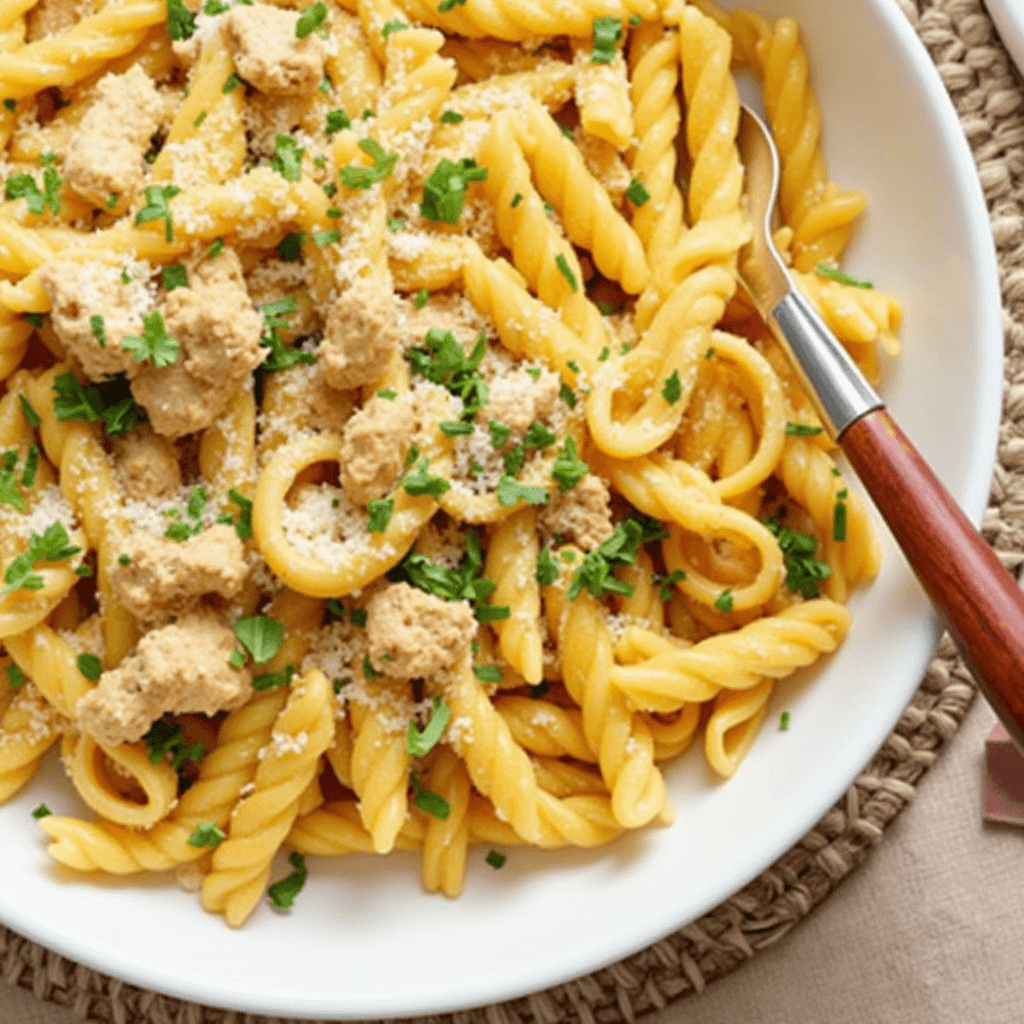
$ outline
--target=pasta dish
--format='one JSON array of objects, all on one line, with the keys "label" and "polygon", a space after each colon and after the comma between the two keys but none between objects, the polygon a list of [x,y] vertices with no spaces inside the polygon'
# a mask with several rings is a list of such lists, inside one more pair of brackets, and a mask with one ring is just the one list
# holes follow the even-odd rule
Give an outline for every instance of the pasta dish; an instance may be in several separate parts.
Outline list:
[{"label": "pasta dish", "polygon": [[[290,908],[307,875],[306,857],[419,850],[425,889],[458,896],[469,855],[498,867],[517,845],[598,847],[633,829],[673,822],[662,767],[696,743],[718,777],[732,776],[763,725],[774,683],[836,649],[848,629],[847,593],[876,573],[880,553],[865,507],[833,460],[834,450],[780,347],[737,289],[736,254],[750,236],[736,136],[739,108],[734,69],[758,75],[783,167],[777,242],[801,287],[871,379],[898,349],[899,303],[838,268],[866,197],[830,180],[819,147],[821,117],[796,23],[679,0],[571,0],[550,6],[491,0],[319,0],[306,6],[235,0],[0,0],[0,136],[5,162],[0,224],[0,562],[1,566],[0,800],[21,792],[55,744],[83,814],[34,809],[52,857],[77,873],[171,872],[232,926],[242,924],[267,892],[277,909]],[[291,870],[269,885],[280,850]]]}]

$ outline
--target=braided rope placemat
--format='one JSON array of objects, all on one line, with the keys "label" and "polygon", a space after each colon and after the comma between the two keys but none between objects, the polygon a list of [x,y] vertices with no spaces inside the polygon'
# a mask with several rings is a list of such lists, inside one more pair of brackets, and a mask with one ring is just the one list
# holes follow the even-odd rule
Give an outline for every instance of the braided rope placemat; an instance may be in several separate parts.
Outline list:
[{"label": "braided rope placemat", "polygon": [[[421,1020],[422,1024],[630,1024],[638,1017],[695,993],[782,938],[864,860],[914,793],[915,785],[955,734],[974,696],[976,687],[945,636],[918,689],[890,736],[844,795],[806,836],[751,883],[710,912],[639,953],[584,978],[509,1003]],[[996,468],[983,532],[1009,570],[1017,572],[1024,563],[1024,187],[1024,88],[980,0],[896,0],[926,45],[955,104],[975,157],[988,205],[999,258],[1006,348],[1004,407]],[[0,926],[0,973],[6,983],[26,989],[41,1000],[66,1007],[82,1020],[115,1024],[283,1024],[284,1020],[212,1009],[142,990],[74,963]]]}]

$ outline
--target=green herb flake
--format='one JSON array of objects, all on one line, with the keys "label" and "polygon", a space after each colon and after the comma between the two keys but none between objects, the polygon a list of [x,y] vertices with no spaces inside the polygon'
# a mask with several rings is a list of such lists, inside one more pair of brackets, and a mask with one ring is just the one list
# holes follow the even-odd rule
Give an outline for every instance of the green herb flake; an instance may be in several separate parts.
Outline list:
[{"label": "green herb flake", "polygon": [[468,0],[441,0],[437,7],[438,13],[446,13],[458,6],[463,6]]},{"label": "green herb flake", "polygon": [[200,127],[203,122],[208,116],[206,111],[202,111],[193,121],[193,126],[197,128]]},{"label": "green herb flake", "polygon": [[833,508],[833,524],[832,535],[834,540],[838,542],[844,542],[847,538],[847,508],[845,502],[837,498]]},{"label": "green herb flake", "polygon": [[70,544],[67,532],[63,524],[58,521],[46,528],[42,535],[31,533],[29,546],[27,551],[13,559],[5,572],[4,581],[7,585],[1,593],[6,594],[18,589],[39,590],[43,588],[44,582],[41,576],[31,571],[40,562],[66,561],[80,552],[82,548]]},{"label": "green herb flake", "polygon": [[228,659],[229,665],[233,668],[238,669],[244,666],[246,662],[246,657],[244,653],[236,649],[230,655]]},{"label": "green herb flake", "polygon": [[539,421],[534,421],[527,430],[523,440],[523,444],[525,448],[530,448],[541,449],[552,446],[557,439],[555,433]]},{"label": "green herb flake", "polygon": [[610,355],[610,351],[609,347],[605,346],[601,351],[598,356],[598,361],[601,362],[607,361]]},{"label": "green herb flake", "polygon": [[714,606],[719,612],[727,614],[732,612],[733,608],[733,598],[731,589],[727,588],[721,592],[714,602]]},{"label": "green herb flake", "polygon": [[177,288],[188,287],[189,285],[186,269],[180,262],[163,267],[161,273],[162,282],[165,289],[169,292]]},{"label": "green herb flake", "polygon": [[622,19],[613,17],[601,17],[593,20],[593,45],[591,57],[591,63],[608,64],[614,60],[617,54],[617,47],[622,37],[623,32]]},{"label": "green herb flake", "polygon": [[41,418],[24,395],[19,393],[18,398],[22,414],[28,425],[34,429],[38,428],[41,424]]},{"label": "green herb flake", "polygon": [[789,711],[783,711],[780,716],[779,727],[780,731],[788,731],[790,726],[791,718]]},{"label": "green herb flake", "polygon": [[238,620],[234,627],[234,632],[239,640],[252,657],[256,664],[265,664],[275,655],[280,648],[283,639],[284,627],[282,623],[268,616],[253,616]]},{"label": "green herb flake", "polygon": [[45,202],[44,196],[31,174],[23,173],[8,177],[5,184],[5,199],[10,200],[25,198],[29,212],[36,215],[43,215]]},{"label": "green herb flake", "polygon": [[303,855],[293,852],[289,857],[289,862],[294,870],[287,876],[269,886],[268,896],[271,903],[277,910],[287,910],[293,907],[297,896],[303,890],[308,874]]},{"label": "green herb flake", "polygon": [[[271,168],[279,173],[288,181],[297,182],[301,180],[302,173],[301,169],[302,159],[305,151],[292,136],[280,133],[275,135],[275,152],[270,161]],[[326,13],[326,7],[322,4],[324,8]]]},{"label": "green herb flake", "polygon": [[238,520],[235,524],[235,531],[240,540],[245,541],[252,537],[252,521],[253,501],[233,488],[228,491],[228,500],[239,508],[239,515]]},{"label": "green herb flake", "polygon": [[112,211],[117,206],[119,199],[119,193],[110,193],[107,200],[106,207],[108,211]]},{"label": "green herb flake", "polygon": [[143,336],[126,336],[121,343],[122,349],[132,354],[136,361],[141,363],[149,358],[156,369],[171,365],[177,361],[179,354],[179,343],[172,337],[167,335],[162,315],[158,309],[143,316]]},{"label": "green herb flake", "polygon": [[361,668],[364,678],[368,680],[373,680],[379,677],[380,673],[373,667],[368,654],[364,656]]},{"label": "green herb flake", "polygon": [[456,111],[452,110],[447,110],[442,113],[440,117],[440,122],[448,124],[459,124],[464,120],[464,116]]},{"label": "green herb flake", "polygon": [[[451,810],[449,802],[443,797],[423,787],[419,780],[417,775],[413,774],[410,777],[410,782],[413,792],[413,802],[416,807],[435,818],[443,821],[449,817]],[[455,0],[443,0],[447,3]]]},{"label": "green herb flake", "polygon": [[187,845],[194,848],[209,848],[216,847],[226,839],[226,833],[215,822],[201,822],[194,827],[187,841]]},{"label": "green herb flake", "polygon": [[394,500],[390,498],[372,499],[367,504],[368,517],[367,528],[368,533],[380,534],[386,532],[394,510]]},{"label": "green herb flake", "polygon": [[32,818],[37,821],[52,815],[52,811],[48,808],[46,804],[40,803],[31,813]]},{"label": "green herb flake", "polygon": [[7,98],[3,100],[3,106],[10,112],[14,112],[16,108],[17,104],[16,100],[12,98]]},{"label": "green herb flake", "polygon": [[98,314],[89,317],[90,328],[98,344],[101,349],[106,347],[107,340],[104,317]]},{"label": "green herb flake", "polygon": [[491,441],[494,448],[500,448],[507,442],[511,434],[511,428],[495,421],[491,420],[488,425]]},{"label": "green herb flake", "polygon": [[476,678],[483,682],[489,682],[500,683],[503,677],[502,672],[499,666],[495,664],[481,665],[473,664],[473,673]]},{"label": "green herb flake", "polygon": [[815,436],[822,433],[822,427],[789,421],[785,424],[784,433],[789,436]]},{"label": "green herb flake", "polygon": [[334,244],[340,242],[341,236],[340,230],[336,228],[327,230],[313,230],[312,237],[314,242],[318,248],[324,248],[328,245]]},{"label": "green herb flake", "polygon": [[406,736],[406,752],[413,757],[423,757],[439,742],[451,717],[450,709],[441,696],[436,695],[432,698],[430,719],[422,731],[417,726],[414,720],[409,722]]},{"label": "green herb flake", "polygon": [[556,256],[555,261],[556,267],[568,283],[573,293],[578,292],[579,286],[574,273],[570,267],[566,255],[561,253]]},{"label": "green herb flake", "polygon": [[842,284],[863,289],[874,289],[873,283],[855,278],[836,268],[830,267],[822,263],[817,263],[815,270],[816,274],[821,277],[835,281]]},{"label": "green herb flake", "polygon": [[418,464],[415,471],[406,473],[402,479],[402,486],[409,495],[414,497],[427,495],[437,500],[449,490],[451,486],[449,482],[440,477],[432,476],[428,473],[429,465],[427,458],[423,458]]},{"label": "green herb flake", "polygon": [[574,488],[589,472],[589,465],[579,457],[576,443],[573,438],[567,437],[552,463],[551,476],[558,484],[560,493],[564,493]]},{"label": "green herb flake", "polygon": [[499,479],[496,489],[496,494],[499,504],[505,508],[513,507],[521,502],[532,505],[546,505],[550,499],[549,492],[541,487],[529,486],[521,484],[510,475],[504,475]]},{"label": "green herb flake", "polygon": [[682,387],[678,370],[674,370],[670,376],[665,381],[661,393],[665,401],[669,404],[675,404],[680,400],[682,393]]},{"label": "green herb flake", "polygon": [[169,205],[170,200],[180,193],[181,189],[172,185],[153,185],[144,188],[145,204],[136,214],[133,224],[137,226],[156,220],[163,220],[165,227],[165,241],[169,243],[174,240],[172,215]]},{"label": "green herb flake", "polygon": [[628,200],[637,208],[641,207],[651,199],[650,194],[640,179],[634,178],[631,182],[625,193]]},{"label": "green herb flake", "polygon": [[188,39],[194,34],[196,27],[195,17],[181,0],[166,0],[166,22],[168,33],[172,40],[179,41]]},{"label": "green herb flake", "polygon": [[76,663],[79,672],[87,679],[93,682],[98,682],[102,673],[102,663],[98,657],[89,653],[84,653],[77,656]]},{"label": "green herb flake", "polygon": [[40,460],[40,451],[34,443],[29,446],[20,482],[23,487],[30,488],[34,485]]},{"label": "green herb flake", "polygon": [[235,90],[238,87],[244,84],[241,78],[235,73],[231,73],[225,81],[224,85],[222,87],[222,94],[229,94]]},{"label": "green herb flake", "polygon": [[304,39],[324,26],[328,15],[328,10],[326,4],[320,0],[313,4],[303,9],[296,23],[295,36],[300,39]]},{"label": "green herb flake", "polygon": [[496,870],[502,868],[506,862],[507,858],[505,855],[493,850],[488,852],[485,858],[487,864]]},{"label": "green herb flake", "polygon": [[474,428],[472,423],[461,421],[443,421],[439,423],[439,428],[446,437],[452,438],[458,436],[467,436],[473,433]]},{"label": "green herb flake", "polygon": [[673,570],[664,577],[656,577],[654,581],[660,584],[658,593],[659,599],[664,603],[670,601],[674,595],[676,584],[683,581],[686,577],[686,573],[682,570]]},{"label": "green herb flake", "polygon": [[511,477],[516,477],[523,467],[525,460],[525,450],[521,444],[517,444],[502,456],[507,475]]},{"label": "green herb flake", "polygon": [[27,678],[25,674],[18,665],[13,663],[6,666],[5,671],[7,678],[9,688],[14,691],[19,690],[24,684]]},{"label": "green herb flake", "polygon": [[425,219],[452,224],[458,223],[464,207],[466,189],[471,182],[486,180],[488,173],[487,168],[479,167],[472,158],[463,158],[456,164],[444,157],[424,182],[420,213]]},{"label": "green herb flake", "polygon": [[559,391],[559,396],[570,409],[575,409],[577,401],[576,396],[572,390],[567,384],[563,382]]},{"label": "green herb flake", "polygon": [[511,200],[510,207],[514,209],[523,201],[523,197],[522,193],[516,192]]},{"label": "green herb flake", "polygon": [[556,582],[559,576],[559,567],[552,557],[550,545],[546,545],[537,555],[535,577],[539,586],[546,587]]},{"label": "green herb flake", "polygon": [[392,174],[398,159],[398,152],[387,153],[374,139],[366,138],[359,141],[358,147],[373,160],[372,166],[347,166],[340,169],[339,175],[343,184],[350,189],[367,189],[385,180]]},{"label": "green herb flake", "polygon": [[302,256],[301,247],[305,242],[307,237],[305,232],[293,232],[285,235],[276,248],[278,258],[285,262],[298,262]]},{"label": "green herb flake", "polygon": [[385,23],[382,29],[382,36],[385,40],[393,33],[408,29],[409,25],[397,19],[393,19]]},{"label": "green herb flake", "polygon": [[350,119],[344,110],[338,109],[327,113],[325,120],[325,133],[329,136],[343,130],[352,128],[352,124]]}]

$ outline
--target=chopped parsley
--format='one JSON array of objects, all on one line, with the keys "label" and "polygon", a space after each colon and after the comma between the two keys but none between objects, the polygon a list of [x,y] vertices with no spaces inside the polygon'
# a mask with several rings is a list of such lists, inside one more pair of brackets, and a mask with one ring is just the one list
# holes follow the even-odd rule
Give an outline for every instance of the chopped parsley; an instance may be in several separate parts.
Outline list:
[{"label": "chopped parsley", "polygon": [[499,666],[495,664],[482,665],[474,664],[472,669],[475,677],[482,682],[494,682],[499,683],[503,680],[503,675]]},{"label": "chopped parsley", "polygon": [[275,137],[275,152],[270,161],[271,167],[289,181],[297,182],[301,180],[301,164],[305,149],[290,135],[278,133]]},{"label": "chopped parsley", "polygon": [[201,822],[195,826],[187,841],[187,845],[196,848],[216,847],[226,839],[226,833],[215,822]]},{"label": "chopped parsley", "polygon": [[[178,288],[189,286],[186,270],[181,262],[168,265],[162,268],[161,275],[163,286],[168,292]],[[100,346],[103,347],[102,341]],[[99,318],[101,322],[103,318]]]},{"label": "chopped parsley", "polygon": [[10,112],[14,112],[16,108],[17,104],[16,100],[12,98],[8,98],[3,100],[3,106]]},{"label": "chopped parsley", "polygon": [[614,17],[601,17],[593,20],[593,45],[591,57],[591,63],[608,64],[614,60],[617,54],[617,46],[622,37],[623,32],[622,19]]},{"label": "chopped parsley", "polygon": [[252,538],[252,524],[251,520],[253,507],[253,501],[233,488],[228,491],[228,500],[239,508],[239,515],[238,520],[234,525],[235,531],[240,540],[244,541]]},{"label": "chopped parsley", "polygon": [[790,436],[815,436],[822,433],[822,427],[789,421],[785,424],[784,433]]},{"label": "chopped parsley", "polygon": [[460,124],[464,119],[463,115],[454,110],[447,110],[441,114],[440,119],[441,122],[449,124]]},{"label": "chopped parsley", "polygon": [[359,140],[358,147],[372,159],[373,163],[371,167],[355,166],[347,166],[340,169],[339,175],[343,184],[350,189],[368,189],[373,185],[383,181],[392,174],[398,159],[398,152],[386,153],[379,143],[370,138]]},{"label": "chopped parsley", "polygon": [[[428,814],[440,820],[446,820],[450,814],[451,810],[449,802],[443,797],[423,787],[416,774],[411,774],[410,781],[413,792],[413,802],[416,807]],[[454,0],[444,0],[445,3],[454,3]]]},{"label": "chopped parsley", "polygon": [[186,761],[198,762],[206,755],[206,748],[200,743],[186,743],[181,725],[164,719],[157,719],[143,738],[148,748],[148,761],[155,766],[166,756],[170,756],[172,766],[180,773]]},{"label": "chopped parsley", "polygon": [[844,500],[848,495],[848,489],[844,488],[836,492],[833,510],[833,525],[832,534],[834,541],[843,542],[847,539],[847,507]]},{"label": "chopped parsley", "polygon": [[576,396],[571,388],[567,384],[563,382],[559,391],[559,398],[571,409],[575,409],[577,401]]},{"label": "chopped parsley", "polygon": [[521,444],[517,444],[502,456],[507,475],[511,477],[516,477],[524,465],[525,459],[525,450]]},{"label": "chopped parsley", "polygon": [[305,242],[307,237],[305,232],[293,232],[287,234],[278,245],[276,249],[279,259],[285,262],[298,262],[301,258],[301,247]]},{"label": "chopped parsley", "polygon": [[497,422],[493,420],[489,420],[488,427],[493,447],[497,449],[502,447],[509,439],[511,435],[511,427]]},{"label": "chopped parsley", "polygon": [[382,36],[385,40],[393,33],[408,29],[409,25],[397,19],[393,19],[385,23],[382,29]]},{"label": "chopped parsley", "polygon": [[326,21],[328,14],[327,6],[322,0],[318,0],[314,4],[303,9],[301,14],[296,23],[295,34],[297,38],[304,39],[315,31],[322,29]]},{"label": "chopped parsley", "polygon": [[237,669],[243,667],[246,662],[246,655],[241,651],[236,649],[232,651],[228,659],[228,662],[231,667]]},{"label": "chopped parsley", "polygon": [[516,192],[511,200],[510,207],[514,209],[523,201],[523,197],[522,193]]},{"label": "chopped parsley", "polygon": [[574,273],[570,267],[565,254],[561,253],[555,257],[556,267],[568,283],[573,293],[578,292],[579,286]]},{"label": "chopped parsley", "polygon": [[626,190],[625,195],[633,205],[639,208],[645,204],[651,198],[650,194],[640,179],[634,178]]},{"label": "chopped parsley", "polygon": [[567,437],[562,447],[558,452],[552,465],[551,476],[558,483],[560,492],[564,493],[574,488],[589,472],[589,465],[579,457],[575,439]]},{"label": "chopped parsley", "polygon": [[18,398],[20,407],[23,415],[28,425],[34,429],[41,425],[41,418],[24,395],[19,393]]},{"label": "chopped parsley", "polygon": [[287,317],[295,313],[297,309],[296,299],[292,295],[263,305],[259,308],[263,316],[264,331],[261,337],[261,343],[269,348],[270,352],[260,367],[265,373],[286,369],[299,364],[311,364],[315,362],[315,354],[287,347],[280,341],[279,330],[288,325]]},{"label": "chopped parsley", "polygon": [[193,126],[197,128],[203,123],[207,116],[207,111],[201,111],[199,115],[195,118],[193,122]]},{"label": "chopped parsley", "polygon": [[436,695],[432,698],[430,719],[421,732],[414,721],[409,721],[406,737],[406,751],[410,756],[417,757],[425,756],[439,741],[451,717],[450,709],[441,696]]},{"label": "chopped parsley", "polygon": [[474,429],[473,424],[465,421],[443,421],[439,423],[439,428],[446,437],[466,436],[472,434]]},{"label": "chopped parsley", "polygon": [[[303,856],[294,851],[288,858],[293,870],[289,875],[269,886],[268,896],[271,903],[277,910],[285,910],[293,908],[297,895],[303,890],[308,874]],[[324,6],[321,2],[318,6]]]},{"label": "chopped parsley", "polygon": [[550,544],[546,546],[537,554],[535,576],[538,584],[542,587],[548,586],[556,582],[559,576],[559,569],[551,554]]},{"label": "chopped parsley", "polygon": [[149,358],[155,368],[163,368],[176,362],[179,355],[179,346],[177,341],[166,333],[163,317],[159,310],[155,310],[143,316],[143,336],[125,336],[121,343],[122,349],[132,354],[136,361],[141,363]]},{"label": "chopped parsley", "polygon": [[411,372],[419,374],[432,383],[445,387],[454,395],[462,400],[466,416],[470,416],[488,401],[489,395],[487,387],[479,373],[479,368],[487,349],[487,338],[482,332],[470,354],[466,356],[461,345],[450,331],[432,328],[426,332],[424,346],[412,346],[408,353]]},{"label": "chopped parsley", "polygon": [[732,612],[733,608],[733,598],[731,589],[726,588],[719,594],[714,603],[714,607],[720,612],[727,614]]},{"label": "chopped parsley", "polygon": [[555,433],[539,421],[534,421],[528,429],[524,437],[523,442],[525,448],[531,448],[542,449],[554,444],[557,439]]},{"label": "chopped parsley", "polygon": [[830,267],[822,263],[817,263],[815,270],[817,275],[840,283],[846,285],[864,289],[874,289],[873,283],[855,278],[838,269]]},{"label": "chopped parsley", "polygon": [[765,525],[775,537],[782,552],[786,575],[786,586],[790,593],[798,592],[806,599],[819,597],[819,583],[829,578],[831,571],[827,563],[814,558],[818,547],[817,539],[813,535],[801,533],[784,526],[777,517],[766,521]]},{"label": "chopped parsley", "polygon": [[42,535],[31,533],[29,546],[26,552],[14,558],[5,572],[4,581],[7,585],[0,593],[6,594],[18,589],[39,590],[44,586],[43,578],[32,571],[36,565],[42,562],[66,561],[81,551],[80,547],[71,545],[66,529],[58,520],[45,529]]},{"label": "chopped parsley", "polygon": [[504,475],[499,479],[496,489],[496,494],[499,504],[505,508],[510,508],[521,502],[532,505],[546,505],[550,499],[549,491],[541,487],[522,485],[510,475]]},{"label": "chopped parsley", "polygon": [[340,229],[334,228],[335,229],[317,230],[312,231],[312,237],[314,242],[318,248],[323,248],[330,244],[334,244],[340,241],[341,237]]},{"label": "chopped parsley", "polygon": [[276,654],[282,643],[284,628],[282,623],[268,616],[259,615],[240,619],[234,626],[234,631],[239,640],[252,657],[256,664],[265,664]]},{"label": "chopped parsley", "polygon": [[394,500],[390,498],[372,499],[367,504],[368,517],[367,528],[368,533],[384,533],[388,528],[394,509]]},{"label": "chopped parsley", "polygon": [[222,94],[229,94],[235,90],[238,87],[244,84],[242,80],[237,74],[233,72],[228,77],[222,87]]},{"label": "chopped parsley", "polygon": [[83,386],[73,374],[69,372],[58,376],[54,379],[53,388],[56,395],[53,401],[54,414],[59,421],[78,419],[90,422],[102,419],[108,435],[115,436],[127,432],[145,417],[145,413],[129,396],[117,401],[109,401],[122,393],[128,391],[128,383],[122,374],[100,385]]},{"label": "chopped parsley", "polygon": [[188,39],[194,34],[196,27],[195,17],[181,0],[166,0],[166,6],[167,14],[166,21],[168,33],[172,40],[179,41]]},{"label": "chopped parsley", "polygon": [[350,119],[343,109],[328,112],[325,119],[325,133],[329,136],[338,132],[344,129],[350,129],[352,124]]},{"label": "chopped parsley", "polygon": [[463,6],[468,0],[441,0],[436,9],[441,13],[446,13],[458,6]]},{"label": "chopped parsley", "polygon": [[492,850],[488,852],[485,858],[486,863],[493,868],[497,870],[504,866],[507,860],[507,856],[496,851]]},{"label": "chopped parsley", "polygon": [[660,601],[667,602],[673,597],[676,584],[682,581],[686,578],[686,573],[682,570],[673,570],[664,577],[655,577],[655,582],[660,583],[658,595]]},{"label": "chopped parsley", "polygon": [[779,727],[780,731],[788,731],[790,725],[791,717],[789,711],[783,711],[780,716]]},{"label": "chopped parsley", "polygon": [[297,670],[295,664],[288,664],[285,669],[284,673],[271,673],[252,677],[251,684],[253,689],[260,692],[278,688],[289,685]]},{"label": "chopped parsley", "polygon": [[106,334],[104,317],[98,314],[89,317],[90,328],[100,348],[105,348],[107,340]]},{"label": "chopped parsley", "polygon": [[33,819],[38,820],[51,816],[53,812],[44,803],[40,803],[32,812]]},{"label": "chopped parsley", "polygon": [[110,193],[107,200],[106,206],[107,210],[113,210],[117,206],[119,199],[119,193]]},{"label": "chopped parsley", "polygon": [[409,495],[415,497],[427,495],[437,500],[450,490],[451,484],[443,478],[430,475],[428,459],[424,457],[420,460],[415,469],[405,474],[401,480],[402,486]]},{"label": "chopped parsley", "polygon": [[29,212],[36,215],[43,215],[45,207],[45,196],[30,173],[23,173],[8,177],[5,184],[5,199],[10,200],[25,198]]},{"label": "chopped parsley", "polygon": [[464,207],[466,188],[470,182],[487,180],[487,168],[479,167],[472,158],[463,158],[456,164],[444,157],[424,182],[420,213],[428,220],[454,224],[458,222]]},{"label": "chopped parsley", "polygon": [[412,549],[387,576],[393,582],[405,581],[417,588],[450,602],[469,600],[474,608],[474,613],[478,621],[494,621],[508,618],[510,614],[509,606],[494,606],[486,603],[497,587],[495,582],[481,575],[484,561],[478,534],[470,530],[466,536],[466,551],[455,570],[433,561]]},{"label": "chopped parsley", "polygon": [[680,400],[682,392],[680,377],[678,370],[674,370],[670,376],[665,381],[661,393],[665,401],[669,404],[675,404]]},{"label": "chopped parsley", "polygon": [[9,688],[15,691],[19,690],[24,684],[27,678],[25,674],[17,664],[12,663],[6,666],[5,671],[7,678]]},{"label": "chopped parsley", "polygon": [[146,203],[136,214],[134,221],[136,226],[155,220],[163,220],[165,227],[165,241],[169,243],[174,240],[172,214],[169,207],[169,201],[181,191],[178,187],[171,185],[152,185],[145,188],[144,192]]},{"label": "chopped parsley", "polygon": [[98,682],[102,673],[102,663],[98,657],[89,653],[84,653],[77,656],[76,663],[79,672],[87,679],[93,682]]}]

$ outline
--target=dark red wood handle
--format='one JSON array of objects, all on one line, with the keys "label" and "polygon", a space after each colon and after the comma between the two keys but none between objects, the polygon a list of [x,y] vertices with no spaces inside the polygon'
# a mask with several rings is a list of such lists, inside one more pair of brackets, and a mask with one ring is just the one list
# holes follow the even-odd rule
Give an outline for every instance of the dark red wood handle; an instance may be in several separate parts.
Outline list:
[{"label": "dark red wood handle", "polygon": [[972,671],[1009,732],[1024,750],[1024,592],[978,533],[915,447],[884,408],[870,413],[849,427],[839,441],[932,601],[943,614]]}]

